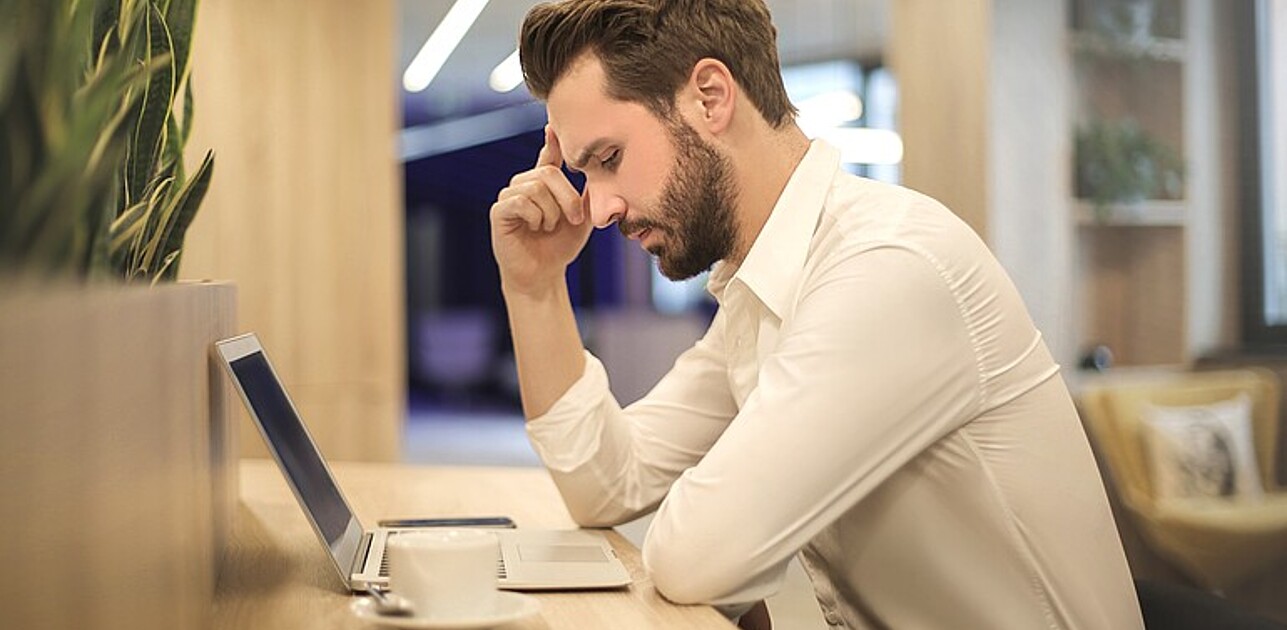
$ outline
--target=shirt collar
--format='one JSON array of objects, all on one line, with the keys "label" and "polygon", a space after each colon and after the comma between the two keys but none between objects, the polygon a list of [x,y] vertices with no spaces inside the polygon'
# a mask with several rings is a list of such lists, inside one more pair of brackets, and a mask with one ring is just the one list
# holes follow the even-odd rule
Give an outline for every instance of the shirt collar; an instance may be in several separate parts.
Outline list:
[{"label": "shirt collar", "polygon": [[734,281],[744,284],[769,309],[780,319],[784,318],[795,292],[823,206],[840,161],[839,150],[823,141],[814,140],[801,161],[796,167],[742,264],[738,267],[723,261],[716,264],[710,276],[707,289],[720,300],[726,287]]}]

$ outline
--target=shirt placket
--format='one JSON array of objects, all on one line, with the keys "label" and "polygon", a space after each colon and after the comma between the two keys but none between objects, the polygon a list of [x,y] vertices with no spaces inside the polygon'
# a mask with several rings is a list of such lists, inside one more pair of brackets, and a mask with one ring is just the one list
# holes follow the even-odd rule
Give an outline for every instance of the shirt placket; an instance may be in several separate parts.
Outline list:
[{"label": "shirt placket", "polygon": [[730,287],[733,293],[730,297],[731,315],[728,330],[730,334],[728,345],[730,354],[728,367],[730,386],[739,408],[743,406],[758,383],[758,367],[756,359],[756,332],[758,323],[742,286]]}]

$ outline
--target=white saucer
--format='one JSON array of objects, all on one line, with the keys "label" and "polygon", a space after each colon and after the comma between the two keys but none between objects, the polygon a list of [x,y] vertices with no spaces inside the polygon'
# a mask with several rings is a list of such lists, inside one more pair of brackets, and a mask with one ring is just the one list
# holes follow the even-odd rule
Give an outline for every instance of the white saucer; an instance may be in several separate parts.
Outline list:
[{"label": "white saucer", "polygon": [[540,608],[539,601],[533,597],[518,593],[498,590],[493,610],[462,618],[443,618],[412,616],[394,616],[379,614],[374,601],[367,597],[355,599],[350,606],[351,611],[362,620],[384,626],[409,629],[448,630],[485,629],[526,618],[538,613]]}]

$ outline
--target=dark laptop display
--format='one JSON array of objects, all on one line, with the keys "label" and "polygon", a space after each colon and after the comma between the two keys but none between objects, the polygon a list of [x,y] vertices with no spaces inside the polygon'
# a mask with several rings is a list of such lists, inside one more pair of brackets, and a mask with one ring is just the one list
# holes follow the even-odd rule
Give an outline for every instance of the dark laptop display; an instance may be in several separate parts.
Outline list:
[{"label": "dark laptop display", "polygon": [[335,548],[354,517],[324,465],[320,454],[305,432],[302,422],[273,373],[263,352],[255,352],[229,363],[231,368],[242,387],[247,400],[275,448],[281,463],[297,492],[316,520],[316,525],[331,548]]}]

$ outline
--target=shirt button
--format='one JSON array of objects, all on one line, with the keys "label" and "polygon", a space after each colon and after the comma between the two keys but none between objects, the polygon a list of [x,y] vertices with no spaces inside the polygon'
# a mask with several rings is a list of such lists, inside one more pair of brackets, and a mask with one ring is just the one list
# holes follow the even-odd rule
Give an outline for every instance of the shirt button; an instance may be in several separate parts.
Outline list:
[{"label": "shirt button", "polygon": [[840,617],[836,612],[832,611],[827,611],[824,615],[824,619],[829,626],[838,627],[840,626],[842,621]]}]

